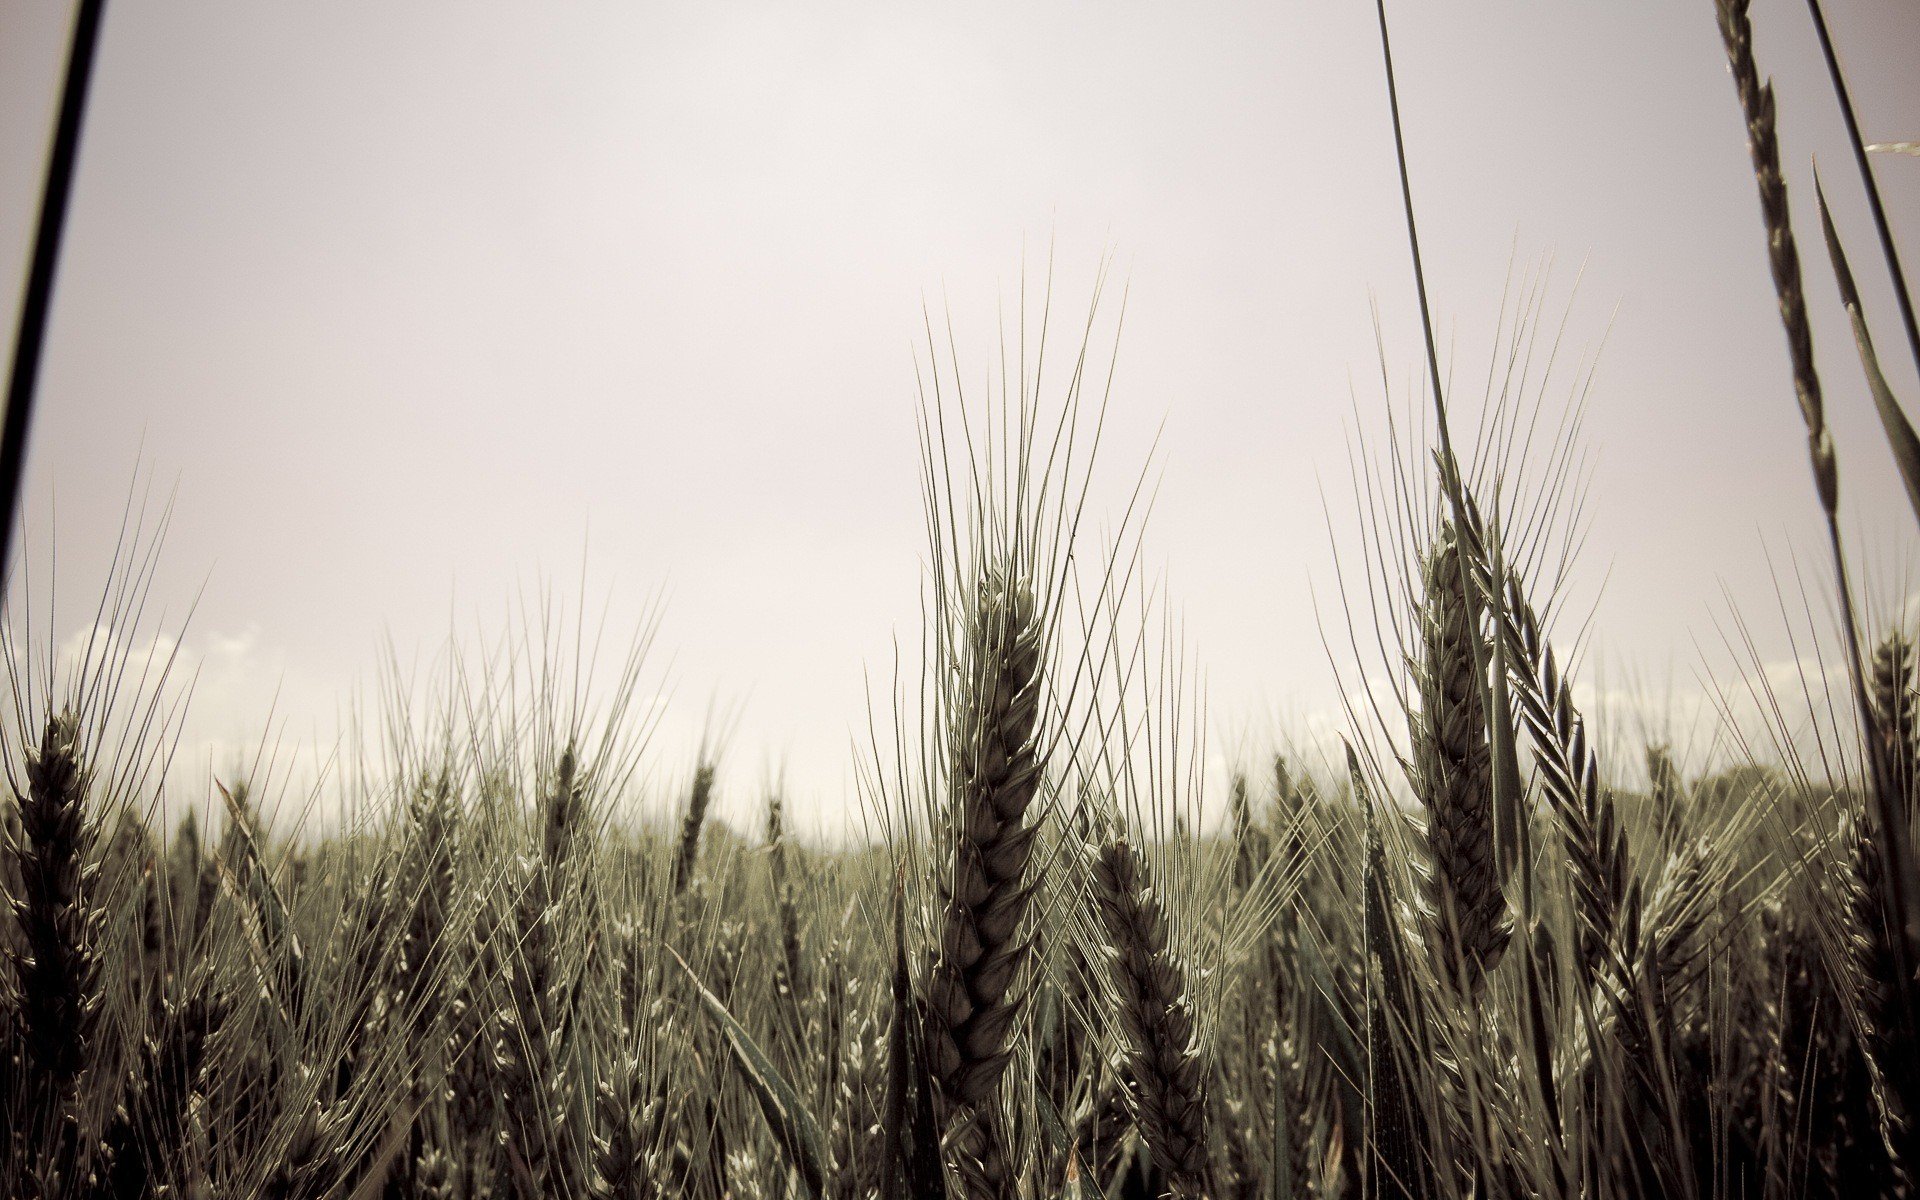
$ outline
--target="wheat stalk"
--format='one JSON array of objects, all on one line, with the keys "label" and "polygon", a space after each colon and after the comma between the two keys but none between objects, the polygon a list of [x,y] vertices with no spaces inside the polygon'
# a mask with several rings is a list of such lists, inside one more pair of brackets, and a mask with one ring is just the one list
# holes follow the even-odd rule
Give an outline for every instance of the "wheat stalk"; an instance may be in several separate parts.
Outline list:
[{"label": "wheat stalk", "polygon": [[1868,688],[1851,585],[1838,522],[1838,466],[1814,360],[1812,338],[1781,161],[1772,85],[1761,78],[1755,57],[1748,0],[1715,0],[1719,26],[1747,128],[1749,145],[1767,238],[1768,258],[1788,345],[1793,382],[1807,432],[1809,456],[1827,531],[1855,709],[1863,737],[1868,780],[1887,860],[1882,882],[1895,923],[1897,1013],[1892,1014],[1920,1039],[1920,1022],[1913,974],[1920,957],[1920,864],[1915,860],[1910,826],[1904,818]]},{"label": "wheat stalk", "polygon": [[1406,961],[1374,800],[1353,747],[1346,747],[1348,777],[1355,800],[1365,816],[1362,941],[1359,948],[1365,971],[1361,999],[1364,1012],[1363,1115],[1367,1137],[1365,1182],[1372,1194],[1426,1200],[1433,1192],[1432,1174],[1426,1151],[1426,1112],[1417,1097],[1407,1068],[1422,1062],[1425,1050]]},{"label": "wheat stalk", "polygon": [[[1271,1032],[1259,1046],[1276,1104],[1283,1112],[1282,1128],[1273,1132],[1286,1140],[1275,1153],[1284,1153],[1283,1175],[1276,1182],[1314,1200],[1339,1193],[1339,1156],[1326,1153],[1338,1123],[1332,1095],[1332,1078],[1314,1035],[1316,993],[1304,959],[1302,897],[1291,896],[1276,915],[1264,945],[1264,968],[1271,991]],[[1282,868],[1290,871],[1307,860],[1304,832],[1308,815],[1309,792],[1294,783],[1285,757],[1275,756],[1273,801],[1274,829],[1267,839],[1276,843]]]},{"label": "wheat stalk", "polygon": [[766,831],[770,870],[782,956],[779,966],[781,976],[778,981],[781,991],[794,1000],[806,990],[808,977],[802,957],[800,919],[789,857],[789,848],[784,825],[784,802],[778,790],[769,793],[766,812]]},{"label": "wheat stalk", "polygon": [[1494,860],[1494,833],[1489,744],[1481,666],[1488,657],[1467,591],[1473,579],[1451,522],[1444,522],[1424,565],[1425,604],[1420,615],[1420,654],[1416,667],[1421,703],[1411,722],[1415,788],[1427,811],[1426,842],[1432,861],[1429,896],[1440,978],[1459,985],[1469,1001],[1481,991],[1487,973],[1500,961],[1511,935],[1510,918]]},{"label": "wheat stalk", "polygon": [[1920,1098],[1920,1088],[1898,1068],[1904,1049],[1890,1040],[1899,1034],[1893,1009],[1898,994],[1892,983],[1896,964],[1880,876],[1884,861],[1870,833],[1870,824],[1854,811],[1843,813],[1839,836],[1842,859],[1836,875],[1842,933],[1852,1002],[1859,1014],[1860,1048],[1879,1104],[1881,1135],[1890,1146],[1903,1150],[1913,1139],[1914,1101]]},{"label": "wheat stalk", "polygon": [[575,843],[588,814],[587,779],[574,747],[569,744],[560,754],[539,798],[540,837],[538,857],[520,864],[504,983],[507,1001],[495,1017],[493,1040],[496,1097],[503,1119],[500,1146],[514,1193],[524,1199],[576,1189],[581,1152],[572,1127],[573,1104],[579,1081],[571,1056],[570,1035],[578,977],[577,965],[564,942],[568,921],[584,918]]},{"label": "wheat stalk", "polygon": [[1913,643],[1897,630],[1881,642],[1870,663],[1870,694],[1882,743],[1881,754],[1888,767],[1889,782],[1898,804],[1898,816],[1911,828],[1920,800],[1915,791],[1920,781],[1920,696],[1915,689],[1916,652]]},{"label": "wheat stalk", "polygon": [[1040,619],[1029,584],[1001,570],[980,579],[969,615],[959,706],[948,731],[951,772],[945,831],[952,855],[945,880],[939,944],[926,982],[926,1062],[948,1107],[972,1111],[961,1119],[962,1173],[972,1194],[982,1199],[1003,1195],[1010,1182],[992,1169],[1003,1158],[987,1115],[1010,1057],[1009,1033],[1020,1007],[1011,987],[1029,952],[1019,935],[1032,892],[1026,878],[1036,827],[1027,820],[1043,770],[1035,735],[1039,719],[1042,644]]},{"label": "wheat stalk", "polygon": [[672,890],[676,897],[683,895],[694,879],[697,867],[701,835],[711,803],[716,770],[714,762],[703,758],[697,765],[689,793],[687,806],[682,818],[676,852],[673,863]]},{"label": "wheat stalk", "polygon": [[1208,1159],[1206,1068],[1199,1049],[1184,968],[1169,950],[1166,919],[1145,862],[1124,838],[1113,838],[1092,853],[1089,873],[1093,896],[1107,939],[1116,1006],[1125,1043],[1129,1093],[1145,1140],[1172,1196],[1193,1200],[1207,1195]]},{"label": "wheat stalk", "polygon": [[1580,930],[1579,961],[1581,976],[1590,987],[1620,962],[1616,940],[1629,907],[1630,862],[1626,836],[1610,796],[1601,785],[1599,765],[1589,745],[1584,723],[1572,700],[1571,681],[1562,675],[1518,579],[1510,577],[1503,615],[1515,681],[1517,705],[1536,747],[1543,791],[1559,821],[1568,853]]},{"label": "wheat stalk", "polygon": [[[78,1085],[97,1051],[101,1000],[101,943],[106,915],[95,893],[92,851],[97,829],[87,810],[92,775],[84,757],[78,720],[70,709],[46,718],[38,746],[27,753],[24,791],[14,789],[19,828],[8,853],[20,889],[10,903],[18,937],[13,977],[11,1046],[18,1048],[18,1067],[0,1063],[0,1110],[11,1144],[4,1147],[15,1186],[24,1186],[27,1170],[63,1174],[76,1150]],[[10,1173],[0,1168],[0,1183]]]}]

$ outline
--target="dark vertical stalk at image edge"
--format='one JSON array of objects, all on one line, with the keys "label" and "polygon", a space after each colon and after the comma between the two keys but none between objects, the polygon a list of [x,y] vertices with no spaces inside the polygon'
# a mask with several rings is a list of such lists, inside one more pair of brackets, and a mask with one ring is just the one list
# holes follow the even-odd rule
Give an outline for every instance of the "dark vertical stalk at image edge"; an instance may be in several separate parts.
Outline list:
[{"label": "dark vertical stalk at image edge", "polygon": [[16,515],[25,459],[25,450],[50,312],[57,262],[77,162],[81,127],[105,0],[81,0],[76,16],[55,134],[41,203],[10,372],[3,439],[0,443],[0,488],[4,488],[4,520],[0,522],[0,586],[8,576]]}]

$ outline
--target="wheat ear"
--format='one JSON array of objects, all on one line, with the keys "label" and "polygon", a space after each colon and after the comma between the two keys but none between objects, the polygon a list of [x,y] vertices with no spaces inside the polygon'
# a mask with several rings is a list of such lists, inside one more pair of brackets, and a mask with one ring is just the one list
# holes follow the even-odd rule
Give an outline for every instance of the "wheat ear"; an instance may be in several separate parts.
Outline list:
[{"label": "wheat ear", "polygon": [[[1603,972],[1619,966],[1621,949],[1615,942],[1629,907],[1631,879],[1627,841],[1610,794],[1602,789],[1598,762],[1590,748],[1583,721],[1572,700],[1571,682],[1561,674],[1552,651],[1517,578],[1507,580],[1507,602],[1502,608],[1518,707],[1536,747],[1543,790],[1559,822],[1568,855],[1579,923],[1581,976],[1588,986],[1600,981]],[[1623,927],[1637,930],[1637,920]]]},{"label": "wheat ear", "polygon": [[1415,787],[1427,812],[1426,844],[1433,863],[1428,888],[1439,977],[1460,986],[1469,999],[1480,992],[1487,974],[1500,960],[1511,937],[1510,917],[1495,863],[1490,748],[1481,666],[1489,657],[1466,589],[1473,584],[1451,521],[1443,523],[1424,567],[1425,601],[1420,618],[1420,657],[1416,667],[1421,703],[1411,722]]},{"label": "wheat ear", "polygon": [[1874,652],[1870,667],[1870,690],[1888,774],[1900,817],[1911,827],[1917,803],[1916,786],[1920,780],[1920,698],[1915,689],[1916,652],[1913,643],[1898,631],[1889,635]]},{"label": "wheat ear", "polygon": [[566,1051],[573,984],[560,940],[564,920],[577,916],[574,847],[587,813],[586,777],[573,746],[568,745],[557,759],[551,779],[544,782],[539,805],[541,835],[537,859],[521,864],[523,877],[513,915],[514,945],[509,946],[505,985],[509,1001],[497,1016],[494,1052],[503,1122],[501,1148],[518,1197],[573,1192],[578,1154],[569,1121],[576,1082]]},{"label": "wheat ear", "polygon": [[1154,1161],[1165,1176],[1168,1192],[1182,1200],[1195,1200],[1206,1195],[1208,1159],[1206,1071],[1197,1041],[1185,971],[1169,949],[1166,917],[1151,883],[1148,866],[1125,839],[1115,838],[1097,848],[1090,869],[1093,897],[1106,935],[1136,1117]]},{"label": "wheat ear", "polygon": [[1029,954],[1021,930],[1032,892],[1026,877],[1036,827],[1027,819],[1043,769],[1035,737],[1040,711],[1042,641],[1040,620],[1030,586],[1005,572],[993,571],[980,582],[969,617],[959,700],[949,731],[950,794],[945,816],[952,857],[945,888],[941,935],[927,983],[926,1063],[948,1108],[974,1110],[961,1118],[958,1148],[962,1175],[974,1197],[1002,1196],[1010,1181],[993,1178],[992,1164],[1002,1160],[988,1115],[1010,1056],[1009,1031],[1020,1007],[1011,986]]},{"label": "wheat ear", "polygon": [[770,871],[782,953],[780,987],[790,1000],[797,999],[807,989],[807,974],[802,957],[800,920],[784,823],[784,803],[778,790],[768,796],[766,814],[766,828]]},{"label": "wheat ear", "polygon": [[14,790],[20,830],[9,854],[21,889],[12,902],[20,952],[13,965],[16,995],[13,1020],[25,1074],[0,1101],[0,1111],[13,1131],[26,1134],[29,1123],[61,1114],[93,1051],[102,996],[100,946],[105,915],[95,896],[90,858],[97,832],[86,811],[92,776],[83,756],[78,719],[68,710],[47,719],[38,747],[27,752],[24,791]]},{"label": "wheat ear", "polygon": [[684,893],[695,877],[701,836],[711,802],[715,777],[715,764],[703,758],[697,765],[689,793],[687,807],[682,819],[673,867],[672,884],[673,895],[677,897]]}]

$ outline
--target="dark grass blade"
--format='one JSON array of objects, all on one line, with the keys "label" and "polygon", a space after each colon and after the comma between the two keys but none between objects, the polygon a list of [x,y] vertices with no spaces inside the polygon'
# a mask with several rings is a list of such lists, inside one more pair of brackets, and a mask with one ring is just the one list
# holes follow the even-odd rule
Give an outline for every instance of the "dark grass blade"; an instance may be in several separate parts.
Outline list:
[{"label": "dark grass blade", "polygon": [[1098,1194],[1092,1183],[1082,1169],[1078,1159],[1077,1150],[1070,1150],[1063,1189],[1061,1194],[1062,1200],[1097,1200]]},{"label": "dark grass blade", "polygon": [[77,14],[11,366],[4,429],[0,434],[0,487],[5,493],[5,511],[0,520],[0,583],[7,574],[26,445],[53,296],[56,269],[72,189],[89,86],[106,0],[82,0]]},{"label": "dark grass blade", "polygon": [[1916,517],[1920,520],[1920,439],[1894,396],[1880,367],[1866,322],[1857,286],[1829,210],[1817,172],[1815,182],[1817,203],[1825,239],[1843,304],[1848,314],[1868,385]]},{"label": "dark grass blade", "polygon": [[893,899],[892,1023],[888,1041],[887,1089],[881,1131],[884,1142],[882,1200],[915,1200],[919,1197],[944,1195],[944,1183],[939,1131],[933,1107],[932,1093],[918,1051],[917,1035],[921,1024],[913,999],[907,956],[904,911],[904,871],[896,877]]},{"label": "dark grass blade", "polygon": [[826,1144],[818,1125],[792,1089],[748,1033],[730,1013],[723,1002],[705,986],[677,952],[669,948],[709,1015],[720,1029],[735,1061],[768,1123],[811,1197],[821,1200],[826,1196]]},{"label": "dark grass blade", "polygon": [[[1504,639],[1497,635],[1503,621],[1504,590],[1492,584],[1485,589],[1496,634],[1491,640],[1492,667],[1484,707],[1489,724],[1495,828],[1495,853],[1502,883],[1509,879],[1517,865],[1522,873],[1520,912],[1530,914],[1534,905],[1530,851],[1527,842],[1528,828],[1524,810],[1525,788],[1518,761],[1518,731],[1513,706]],[[1497,525],[1489,533],[1480,557],[1488,557],[1489,580],[1505,579],[1506,571],[1503,546]]]},{"label": "dark grass blade", "polygon": [[1871,212],[1907,340],[1915,362],[1916,370],[1920,370],[1920,331],[1910,293],[1863,137],[1855,114],[1850,91],[1846,84],[1829,32],[1820,0],[1808,0],[1810,13],[1847,133],[1848,140]]},{"label": "dark grass blade", "polygon": [[1367,960],[1366,1031],[1366,1098],[1375,1194],[1405,1200],[1428,1200],[1431,1194],[1420,1144],[1424,1141],[1419,1103],[1410,1086],[1403,1057],[1418,1062],[1426,1052],[1407,1004],[1412,999],[1405,975],[1374,801],[1353,748],[1346,746],[1347,774],[1367,820],[1364,873],[1363,950]]},{"label": "dark grass blade", "polygon": [[1287,1107],[1287,1087],[1276,1077],[1272,1091],[1271,1127],[1274,1131],[1270,1168],[1271,1172],[1271,1200],[1291,1200],[1296,1194],[1294,1179],[1294,1166],[1289,1141],[1285,1133],[1290,1119]]}]

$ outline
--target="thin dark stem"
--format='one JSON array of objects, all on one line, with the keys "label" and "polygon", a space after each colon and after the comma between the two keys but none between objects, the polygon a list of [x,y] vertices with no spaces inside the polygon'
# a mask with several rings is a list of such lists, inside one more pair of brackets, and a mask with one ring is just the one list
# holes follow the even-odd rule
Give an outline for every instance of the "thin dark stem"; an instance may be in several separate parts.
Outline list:
[{"label": "thin dark stem", "polygon": [[0,584],[7,575],[27,439],[43,351],[57,263],[78,155],[82,121],[106,0],[81,0],[75,22],[64,85],[16,340],[7,397],[4,433],[0,438],[0,489],[4,489],[4,520],[0,520]]},{"label": "thin dark stem", "polygon": [[[1465,533],[1471,526],[1465,483],[1453,448],[1415,214],[1384,0],[1376,0],[1376,5],[1398,171],[1436,417],[1440,482],[1457,531]],[[1488,732],[1496,739],[1493,783],[1497,856],[1504,866],[1518,850],[1518,838],[1506,836],[1518,829],[1519,796],[1513,787],[1518,778],[1511,739],[1498,732],[1507,726],[1507,694],[1505,676],[1497,676],[1483,690],[1483,709],[1492,719]],[[1480,629],[1484,602],[1469,568],[1469,556],[1462,554],[1460,586],[1466,599],[1468,628]],[[1476,636],[1471,642],[1475,679],[1489,681],[1489,653]],[[1486,552],[1484,544],[1474,549]]]},{"label": "thin dark stem", "polygon": [[1399,175],[1426,351],[1436,408],[1441,453],[1449,470],[1456,466],[1446,414],[1440,370],[1415,216],[1384,0],[1376,0],[1381,41]]},{"label": "thin dark stem", "polygon": [[1820,0],[1808,0],[1809,9],[1846,129],[1850,147],[1860,175],[1892,283],[1895,297],[1916,369],[1920,372],[1920,329],[1895,243],[1852,102],[1831,38]]}]

